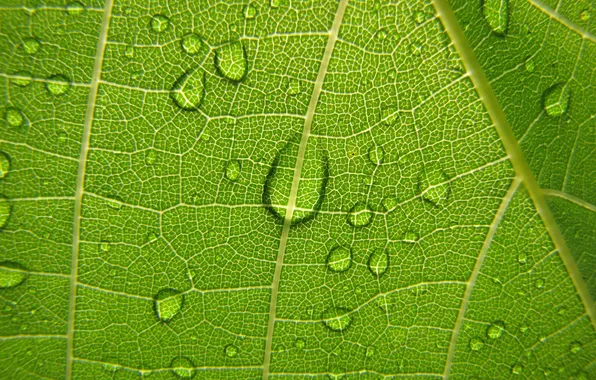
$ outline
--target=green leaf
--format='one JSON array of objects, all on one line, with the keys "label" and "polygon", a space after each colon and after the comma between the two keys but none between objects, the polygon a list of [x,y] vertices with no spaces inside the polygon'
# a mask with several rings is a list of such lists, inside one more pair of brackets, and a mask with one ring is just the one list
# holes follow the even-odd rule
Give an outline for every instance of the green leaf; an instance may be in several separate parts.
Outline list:
[{"label": "green leaf", "polygon": [[596,7],[591,0],[306,0],[275,0],[138,2],[115,0],[48,1],[6,0],[0,8],[0,224],[0,379],[172,379],[525,378],[588,379],[596,377],[596,148]]}]

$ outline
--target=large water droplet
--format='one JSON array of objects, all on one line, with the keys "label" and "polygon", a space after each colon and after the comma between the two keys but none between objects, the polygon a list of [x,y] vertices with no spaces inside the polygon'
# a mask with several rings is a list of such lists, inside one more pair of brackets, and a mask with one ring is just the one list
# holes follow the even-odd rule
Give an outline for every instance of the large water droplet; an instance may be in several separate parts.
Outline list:
[{"label": "large water droplet", "polygon": [[244,15],[245,19],[254,19],[256,16],[257,11],[255,7],[251,4],[250,4],[246,6],[244,10]]},{"label": "large water droplet", "polygon": [[549,116],[553,117],[557,117],[561,116],[566,113],[568,106],[571,93],[568,86],[561,84],[555,84],[545,91],[543,101],[543,105],[545,110]]},{"label": "large water droplet", "polygon": [[24,51],[28,54],[35,54],[39,49],[41,45],[41,43],[34,37],[28,37],[23,40],[23,47]]},{"label": "large water droplet", "polygon": [[12,127],[18,127],[22,125],[24,121],[24,118],[22,114],[18,109],[11,107],[10,107],[6,109],[5,115],[5,119],[8,124]]},{"label": "large water droplet", "polygon": [[240,176],[241,172],[241,165],[240,161],[236,159],[231,159],[233,160],[229,160],[226,164],[225,171],[225,177],[229,180],[233,182],[237,181]]},{"label": "large water droplet", "polygon": [[483,13],[486,20],[490,27],[496,34],[501,35],[505,35],[507,31],[509,18],[508,9],[508,0],[484,0],[483,5]]},{"label": "large water droplet", "polygon": [[328,255],[327,260],[327,265],[330,270],[336,272],[342,272],[348,270],[352,263],[352,254],[351,250],[345,247],[337,246],[332,248]]},{"label": "large water droplet", "polygon": [[348,328],[352,321],[352,316],[350,315],[348,310],[344,308],[335,307],[325,310],[322,317],[324,325],[333,331],[339,332],[343,331]]},{"label": "large water droplet", "polygon": [[248,69],[248,65],[245,48],[240,41],[225,45],[216,50],[214,59],[216,68],[219,73],[226,78],[234,82],[238,82],[245,78]]},{"label": "large water droplet", "polygon": [[511,374],[520,375],[523,371],[523,367],[522,365],[518,363],[513,366],[511,372],[513,373]]},{"label": "large water droplet", "polygon": [[0,152],[0,178],[4,178],[6,176],[10,169],[10,162],[9,158],[7,154],[1,151]]},{"label": "large water droplet", "polygon": [[2,197],[0,197],[0,229],[4,227],[6,224],[10,216],[11,212],[11,206],[9,202],[6,198]]},{"label": "large water droplet", "polygon": [[196,369],[194,363],[189,359],[185,357],[175,357],[171,364],[171,370],[174,375],[179,378],[184,379],[189,379],[193,378],[196,374]]},{"label": "large water droplet", "polygon": [[369,148],[368,155],[369,160],[373,165],[377,166],[381,164],[382,164],[385,154],[385,152],[382,146],[374,145]]},{"label": "large water droplet", "polygon": [[167,17],[163,15],[159,14],[154,16],[153,15],[150,25],[151,25],[151,29],[155,32],[160,33],[166,30],[169,26],[170,21],[168,17]]},{"label": "large water droplet", "polygon": [[174,83],[170,95],[175,104],[185,110],[193,111],[199,108],[204,98],[205,92],[205,72],[200,68],[199,68],[184,74]]},{"label": "large water droplet", "polygon": [[184,36],[181,40],[181,46],[186,53],[190,55],[193,55],[199,52],[203,44],[201,38],[197,34],[193,33],[189,33]]},{"label": "large water droplet", "polygon": [[505,326],[504,322],[500,321],[494,321],[487,329],[487,334],[488,338],[493,339],[498,339],[502,334],[505,328]]},{"label": "large water droplet", "polygon": [[66,10],[68,14],[72,16],[76,16],[82,14],[85,10],[85,8],[83,4],[77,1],[69,3],[66,7]]},{"label": "large water droplet", "polygon": [[[318,148],[316,144],[308,143],[302,164],[302,175],[298,187],[295,209],[291,221],[293,226],[313,219],[320,209],[324,199],[329,178],[328,158],[325,150]],[[284,220],[286,215],[285,207],[288,203],[293,181],[295,167],[299,149],[299,139],[292,139],[283,147],[274,159],[265,181],[262,199],[268,210],[281,224]]]},{"label": "large water droplet", "polygon": [[226,356],[231,358],[237,356],[237,355],[239,351],[237,347],[233,345],[228,345],[224,348],[224,352]]},{"label": "large water droplet", "polygon": [[389,255],[386,249],[375,249],[371,254],[368,261],[368,267],[371,273],[376,276],[379,277],[385,273],[389,266]]},{"label": "large water droplet", "polygon": [[570,353],[574,354],[578,354],[582,349],[582,344],[578,341],[574,341],[570,343],[569,348]]},{"label": "large water droplet", "polygon": [[49,77],[46,83],[46,88],[51,94],[55,96],[59,96],[65,94],[69,90],[70,86],[70,80],[61,74],[57,74]]},{"label": "large water droplet", "polygon": [[479,351],[483,348],[484,344],[484,342],[479,338],[475,337],[469,340],[469,346],[472,351]]},{"label": "large water droplet", "polygon": [[354,227],[362,227],[366,226],[372,222],[373,216],[372,212],[366,203],[362,202],[357,202],[351,209],[348,214],[347,222]]},{"label": "large water droplet", "polygon": [[17,86],[21,87],[25,87],[31,84],[32,80],[32,76],[31,73],[25,71],[22,71],[15,73],[13,78],[11,78],[11,83],[15,84]]},{"label": "large water droplet", "polygon": [[0,262],[0,289],[15,287],[19,285],[25,281],[27,277],[27,269],[23,266],[15,262],[9,261]]},{"label": "large water droplet", "polygon": [[182,308],[184,303],[184,294],[174,289],[168,288],[162,290],[158,292],[154,299],[154,308],[156,315],[158,319],[164,322],[168,322],[178,314]]}]

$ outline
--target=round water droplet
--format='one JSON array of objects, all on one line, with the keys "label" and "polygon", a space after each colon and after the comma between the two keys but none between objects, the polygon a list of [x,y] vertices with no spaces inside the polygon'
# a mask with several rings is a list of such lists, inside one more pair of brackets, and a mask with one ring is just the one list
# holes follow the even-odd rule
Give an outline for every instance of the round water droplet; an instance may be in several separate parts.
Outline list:
[{"label": "round water droplet", "polygon": [[21,87],[25,87],[31,84],[32,80],[32,75],[28,72],[22,71],[14,74],[14,76],[10,81],[17,86]]},{"label": "round water droplet", "polygon": [[181,46],[184,51],[189,55],[193,55],[199,52],[203,44],[201,38],[197,34],[193,33],[189,33],[184,36],[181,40]]},{"label": "round water droplet", "polygon": [[589,20],[590,18],[590,14],[588,9],[584,9],[580,14],[580,20],[585,22]]},{"label": "round water droplet", "polygon": [[124,52],[124,53],[127,58],[131,59],[133,58],[135,53],[135,49],[134,46],[127,46]]},{"label": "round water droplet", "polygon": [[567,85],[559,84],[555,84],[545,91],[543,101],[543,105],[545,110],[549,116],[553,117],[557,117],[561,116],[566,113],[568,106],[571,93]]},{"label": "round water droplet", "polygon": [[236,159],[231,159],[233,160],[229,160],[226,164],[225,171],[225,177],[229,180],[233,182],[237,181],[240,176],[241,172],[241,163],[240,161]]},{"label": "round water droplet", "polygon": [[473,351],[479,351],[483,348],[484,344],[484,342],[479,338],[471,338],[469,342],[469,348]]},{"label": "round water droplet", "polygon": [[535,282],[535,287],[539,289],[540,289],[544,288],[545,284],[545,280],[543,279],[537,279]]},{"label": "round water droplet", "polygon": [[301,83],[299,80],[292,78],[288,78],[286,81],[286,87],[287,85],[286,92],[287,94],[292,96],[295,95],[299,94],[301,91]]},{"label": "round water droplet", "polygon": [[158,292],[154,299],[154,308],[156,315],[158,319],[164,322],[168,322],[181,311],[184,303],[184,294],[174,289],[168,288],[162,290]]},{"label": "round water droplet", "polygon": [[385,154],[385,152],[382,146],[374,145],[369,148],[368,155],[369,160],[373,165],[377,166],[382,164]]},{"label": "round water droplet", "polygon": [[159,14],[152,16],[152,18],[150,24],[152,30],[157,33],[160,33],[168,29],[170,21],[169,18],[163,15]]},{"label": "round water droplet", "polygon": [[72,16],[76,16],[82,14],[85,10],[85,8],[83,4],[77,1],[76,2],[72,2],[67,5],[66,8],[67,13]]},{"label": "round water droplet", "polygon": [[239,351],[237,347],[233,345],[228,345],[224,348],[224,352],[226,356],[231,358],[237,356],[238,352]]},{"label": "round water droplet", "polygon": [[15,128],[20,126],[24,123],[24,118],[22,114],[18,109],[12,107],[8,107],[5,114],[5,119],[10,126]]},{"label": "round water droplet", "polygon": [[174,358],[170,365],[172,373],[177,377],[183,379],[189,379],[193,378],[196,374],[196,369],[194,364],[189,358],[179,356],[179,357]]},{"label": "round water droplet", "polygon": [[484,0],[483,3],[482,10],[486,21],[495,34],[503,36],[506,34],[508,26],[509,17],[508,4],[508,0]]},{"label": "round water droplet", "polygon": [[39,49],[41,45],[41,43],[36,38],[32,37],[28,37],[23,40],[23,47],[24,51],[28,54],[35,54]]},{"label": "round water droplet", "polygon": [[523,264],[522,265],[527,263],[527,254],[524,252],[520,252],[518,255],[518,256],[517,260],[519,264]]},{"label": "round water droplet", "polygon": [[204,98],[205,92],[205,72],[200,68],[196,69],[196,70],[183,74],[173,85],[170,95],[175,104],[184,110],[193,111],[198,110]]},{"label": "round water droplet", "polygon": [[343,331],[348,328],[352,321],[352,317],[347,309],[343,308],[334,307],[323,312],[322,320],[325,326],[333,331],[339,332]]},{"label": "round water droplet", "polygon": [[368,358],[373,357],[375,355],[375,351],[374,347],[368,347],[366,350],[365,356]]},{"label": "round water droplet", "polygon": [[372,212],[368,206],[368,205],[363,202],[357,202],[348,213],[347,222],[354,227],[363,227],[368,225],[372,222],[373,216]]},{"label": "round water droplet", "polygon": [[376,276],[379,277],[385,273],[389,266],[389,255],[386,249],[375,249],[371,254],[368,261],[368,267],[371,273]]},{"label": "round water droplet", "polygon": [[155,151],[151,149],[145,152],[145,163],[148,165],[152,165],[156,162],[156,158],[157,156]]},{"label": "round water droplet", "polygon": [[2,197],[0,197],[0,229],[4,227],[6,224],[10,216],[11,212],[11,206],[9,202],[6,198]]},{"label": "round water droplet", "polygon": [[512,374],[519,375],[523,372],[523,366],[520,364],[516,364],[512,367],[512,371],[511,369]]},{"label": "round water droplet", "polygon": [[0,289],[15,287],[21,284],[26,280],[27,276],[27,269],[23,266],[15,262],[9,261],[0,262]]},{"label": "round water droplet", "polygon": [[391,211],[395,208],[397,207],[398,203],[399,203],[397,198],[390,196],[383,198],[382,203],[382,205],[385,211],[387,212]]},{"label": "round water droplet", "polygon": [[570,343],[569,348],[570,353],[575,354],[579,354],[582,349],[582,344],[578,341],[574,341]]},{"label": "round water droplet", "polygon": [[281,1],[283,0],[270,0],[270,7],[273,8],[277,8],[281,5]]},{"label": "round water droplet", "polygon": [[306,343],[304,339],[297,339],[295,342],[295,348],[299,349],[303,349],[304,348]]},{"label": "round water droplet", "polygon": [[46,88],[51,94],[55,96],[59,96],[65,94],[69,90],[70,86],[70,81],[65,76],[58,74],[59,75],[54,75],[48,78],[48,80],[46,83]]},{"label": "round water droplet", "polygon": [[487,329],[487,334],[488,338],[493,339],[498,339],[502,334],[505,328],[505,326],[504,322],[500,321],[494,321]]},{"label": "round water droplet", "polygon": [[238,41],[221,47],[216,50],[214,60],[217,71],[224,77],[233,82],[238,82],[245,78],[248,68],[248,64],[245,50],[241,42]]},{"label": "round water droplet", "polygon": [[245,19],[254,19],[256,16],[257,11],[255,7],[251,4],[250,4],[246,6],[244,10],[244,15]]},{"label": "round water droplet", "polygon": [[535,63],[533,59],[532,58],[528,58],[525,62],[525,70],[530,73],[533,73],[535,70]]},{"label": "round water droplet", "polygon": [[7,154],[1,151],[0,152],[0,179],[5,177],[8,173],[10,169],[10,160]]},{"label": "round water droplet", "polygon": [[337,246],[332,248],[328,255],[327,260],[327,265],[330,270],[336,272],[341,272],[345,271],[349,269],[352,263],[352,254],[351,250],[345,247]]}]

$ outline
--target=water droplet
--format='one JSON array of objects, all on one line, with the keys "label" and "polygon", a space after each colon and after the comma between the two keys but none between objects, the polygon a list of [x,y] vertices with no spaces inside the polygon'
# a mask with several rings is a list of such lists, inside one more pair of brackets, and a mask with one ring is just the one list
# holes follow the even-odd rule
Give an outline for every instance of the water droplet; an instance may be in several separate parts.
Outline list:
[{"label": "water droplet", "polygon": [[185,295],[174,289],[169,288],[160,290],[154,298],[154,308],[156,315],[158,319],[164,322],[169,322],[176,315],[180,312],[183,306],[184,302],[184,296]]},{"label": "water droplet", "polygon": [[571,93],[567,85],[560,84],[555,84],[545,91],[543,102],[544,108],[549,116],[553,117],[557,117],[561,116],[566,113],[568,106]]},{"label": "water droplet", "polygon": [[25,87],[31,84],[32,80],[32,75],[28,72],[23,71],[15,73],[13,78],[11,78],[11,83],[13,83],[17,86],[21,87]]},{"label": "water droplet", "polygon": [[508,12],[508,0],[484,0],[483,5],[483,11],[484,17],[487,22],[492,30],[497,34],[502,36],[506,34],[508,26],[509,15]]},{"label": "water droplet", "polygon": [[375,249],[371,254],[368,261],[368,267],[371,273],[376,276],[379,277],[385,273],[389,266],[389,255],[386,249]]},{"label": "water droplet", "polygon": [[295,348],[299,349],[303,349],[304,348],[306,343],[304,339],[297,339],[295,342]]},{"label": "water droplet", "polygon": [[8,107],[5,114],[5,119],[10,126],[15,128],[20,126],[24,123],[24,118],[22,114],[18,109],[12,107]]},{"label": "water droplet", "polygon": [[6,176],[10,169],[10,162],[9,158],[7,154],[1,151],[0,152],[0,179],[5,177]]},{"label": "water droplet", "polygon": [[155,151],[152,149],[148,150],[147,150],[145,154],[145,163],[148,165],[153,165],[156,161],[157,156]]},{"label": "water droplet", "polygon": [[179,77],[179,78],[173,85],[170,95],[175,104],[184,110],[193,111],[198,109],[202,103],[205,93],[205,73],[202,69],[198,68],[193,71],[188,72]]},{"label": "water droplet", "polygon": [[422,45],[419,43],[412,43],[410,46],[410,50],[411,54],[416,55],[420,55],[422,52]]},{"label": "water droplet", "polygon": [[350,268],[352,261],[352,254],[351,250],[345,247],[340,246],[336,246],[330,250],[327,259],[327,265],[330,270],[336,272],[343,272]]},{"label": "water droplet", "polygon": [[237,356],[238,352],[239,351],[237,347],[233,345],[227,345],[224,349],[225,354],[226,356],[231,358]]},{"label": "water droplet", "polygon": [[294,78],[288,78],[286,81],[286,87],[287,85],[286,92],[287,94],[292,96],[295,95],[299,94],[301,91],[301,82],[298,80]]},{"label": "water droplet", "polygon": [[518,375],[522,373],[523,371],[523,366],[520,364],[515,364],[512,368],[512,374]]},{"label": "water droplet", "polygon": [[224,77],[234,82],[239,82],[246,76],[248,69],[248,64],[245,49],[241,42],[238,41],[221,47],[216,50],[214,60],[217,71]]},{"label": "water droplet", "polygon": [[273,8],[277,8],[281,5],[281,1],[283,0],[270,0],[270,7]]},{"label": "water droplet", "polygon": [[436,206],[443,204],[448,198],[450,193],[451,187],[449,182],[447,182],[449,178],[444,171],[432,171],[428,176],[427,180],[428,180],[430,187],[426,191],[423,196],[424,200],[425,200]]},{"label": "water droplet", "polygon": [[373,216],[372,212],[368,206],[368,205],[363,202],[357,202],[351,209],[348,214],[347,222],[354,227],[363,227],[368,225],[372,222]]},{"label": "water droplet", "polygon": [[368,155],[369,160],[373,165],[377,166],[382,164],[385,154],[385,152],[382,146],[374,145],[369,148]]},{"label": "water droplet", "polygon": [[70,87],[70,82],[65,76],[58,74],[59,75],[54,75],[48,78],[48,80],[46,83],[46,88],[52,95],[57,96],[63,95],[67,92]]},{"label": "water droplet", "polygon": [[241,163],[240,161],[236,159],[231,159],[233,160],[229,160],[226,164],[225,171],[225,177],[229,180],[233,182],[237,181],[240,176],[241,172]]},{"label": "water droplet", "polygon": [[100,247],[101,251],[106,252],[110,250],[110,243],[106,242],[102,242],[101,244],[100,242]]},{"label": "water droplet", "polygon": [[157,33],[160,33],[166,30],[169,26],[170,21],[168,17],[167,17],[163,15],[159,14],[154,16],[153,17],[150,24],[153,31]]},{"label": "water droplet", "polygon": [[69,15],[74,16],[82,14],[84,12],[85,8],[83,4],[77,1],[78,2],[73,2],[69,3],[66,7],[66,10]]},{"label": "water droplet", "polygon": [[374,347],[369,347],[366,349],[365,356],[368,358],[373,357],[375,355],[375,351]]},{"label": "water droplet", "polygon": [[586,22],[584,21],[588,21],[590,18],[590,14],[588,9],[584,9],[580,14],[580,20]]},{"label": "water droplet", "polygon": [[582,349],[582,345],[581,343],[577,341],[574,341],[570,343],[569,348],[570,353],[574,354],[578,354]]},{"label": "water droplet", "polygon": [[518,255],[518,256],[517,260],[519,264],[523,264],[522,265],[527,263],[527,254],[524,252],[520,252]]},{"label": "water droplet", "polygon": [[21,284],[26,280],[27,276],[27,269],[23,266],[15,262],[9,261],[0,262],[0,289],[15,287]]},{"label": "water droplet", "polygon": [[184,379],[188,379],[193,378],[196,374],[196,369],[194,363],[189,359],[185,357],[175,357],[171,363],[171,371],[176,377]]},{"label": "water droplet", "polygon": [[246,6],[244,10],[244,15],[245,19],[254,19],[256,16],[256,12],[257,14],[256,8],[251,4],[250,4]]},{"label": "water droplet", "polygon": [[388,212],[392,210],[397,207],[398,203],[398,199],[394,197],[390,196],[383,198],[382,203],[382,205],[385,211]]},{"label": "water droplet", "polygon": [[535,287],[539,289],[540,289],[544,288],[545,282],[545,280],[543,279],[537,279],[535,282]]},{"label": "water droplet", "polygon": [[416,232],[410,231],[408,231],[404,233],[404,235],[403,240],[406,242],[413,243],[417,242],[419,240],[419,236]]},{"label": "water droplet", "polygon": [[473,351],[479,351],[483,348],[484,344],[483,340],[479,338],[475,337],[475,338],[470,339],[469,344],[469,348]]},{"label": "water droplet", "polygon": [[135,51],[135,47],[133,46],[127,46],[124,53],[127,58],[131,59],[134,57]]},{"label": "water droplet", "polygon": [[184,51],[189,55],[193,55],[199,52],[201,48],[203,43],[201,39],[197,34],[193,33],[189,33],[184,36],[181,40],[181,46]]},{"label": "water droplet", "polygon": [[520,332],[525,333],[530,329],[526,326],[522,326],[521,328],[520,326]]},{"label": "water droplet", "polygon": [[488,338],[493,339],[498,339],[502,334],[505,328],[505,326],[504,322],[500,321],[494,321],[487,329],[487,334]]},{"label": "water droplet", "polygon": [[530,73],[533,73],[535,70],[535,63],[533,59],[532,58],[528,58],[525,62],[525,70]]},{"label": "water droplet", "polygon": [[420,11],[419,11],[415,13],[414,18],[416,24],[421,24],[425,21],[426,21],[427,16],[424,12]]},{"label": "water droplet", "polygon": [[2,197],[0,197],[0,229],[4,227],[6,224],[10,216],[11,212],[11,206],[9,202],[6,198]]},{"label": "water droplet", "polygon": [[32,37],[28,37],[23,40],[23,47],[24,51],[28,54],[35,54],[39,49],[41,45],[41,43],[36,38]]},{"label": "water droplet", "polygon": [[347,309],[343,308],[334,307],[323,312],[322,320],[325,326],[333,331],[339,332],[343,331],[348,328],[352,321],[352,317]]}]

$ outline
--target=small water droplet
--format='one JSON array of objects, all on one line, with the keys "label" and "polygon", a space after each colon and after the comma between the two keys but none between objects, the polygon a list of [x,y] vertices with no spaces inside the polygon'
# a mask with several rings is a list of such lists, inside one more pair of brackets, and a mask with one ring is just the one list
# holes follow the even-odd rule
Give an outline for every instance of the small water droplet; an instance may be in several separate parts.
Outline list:
[{"label": "small water droplet", "polygon": [[15,262],[9,261],[0,262],[0,289],[15,287],[21,284],[26,280],[27,276],[27,269],[23,266]]},{"label": "small water droplet", "polygon": [[24,120],[24,118],[22,114],[18,109],[12,107],[8,107],[5,114],[5,119],[10,126],[13,127],[19,127],[23,124]]},{"label": "small water droplet", "polygon": [[151,21],[150,24],[152,30],[157,33],[160,33],[168,29],[170,22],[169,18],[163,15],[159,14],[153,16]]},{"label": "small water droplet", "polygon": [[15,73],[13,78],[11,78],[11,83],[13,83],[17,86],[20,87],[26,87],[30,85],[32,81],[32,76],[29,72],[23,71]]},{"label": "small water droplet", "polygon": [[244,10],[244,15],[245,19],[254,19],[256,16],[257,11],[255,7],[251,4],[250,4],[246,6]]},{"label": "small water droplet", "polygon": [[555,84],[546,90],[544,96],[543,101],[543,105],[545,110],[549,116],[553,117],[557,117],[561,116],[566,113],[568,106],[571,93],[567,85],[559,84]]},{"label": "small water droplet", "polygon": [[354,227],[363,227],[368,225],[372,222],[373,216],[372,212],[368,206],[368,205],[363,202],[357,202],[351,209],[348,214],[347,222]]},{"label": "small water droplet", "polygon": [[184,36],[181,40],[181,46],[184,51],[189,55],[193,55],[199,52],[203,44],[202,40],[197,34],[193,33],[189,33]]},{"label": "small water droplet", "polygon": [[377,166],[382,164],[385,154],[385,152],[382,146],[374,145],[369,148],[368,155],[369,160],[373,165]]},{"label": "small water droplet", "polygon": [[217,71],[224,77],[233,82],[239,82],[246,76],[248,69],[248,64],[245,49],[241,42],[237,41],[218,48],[215,53],[214,60]]},{"label": "small water droplet", "polygon": [[475,337],[475,338],[470,339],[469,344],[469,348],[473,351],[479,351],[483,348],[484,344],[483,340],[479,338]]},{"label": "small water droplet", "polygon": [[590,14],[588,9],[584,9],[580,14],[580,20],[585,22],[589,20],[590,18]]},{"label": "small water droplet", "polygon": [[237,347],[233,345],[227,345],[224,349],[225,354],[226,356],[231,358],[237,356],[238,352],[239,351]]},{"label": "small water droplet", "polygon": [[6,198],[2,197],[0,197],[0,229],[2,229],[6,224],[11,214],[11,206],[9,202]]},{"label": "small water droplet", "polygon": [[283,0],[270,0],[270,7],[273,8],[277,8],[281,5],[281,1]]},{"label": "small water droplet", "polygon": [[523,264],[522,265],[527,263],[527,254],[524,252],[520,252],[518,255],[518,256],[517,260],[519,264]]},{"label": "small water droplet", "polygon": [[544,288],[545,284],[545,280],[543,279],[537,279],[535,282],[535,287],[539,289],[540,289]]},{"label": "small water droplet", "polygon": [[520,332],[525,333],[530,329],[526,326],[522,326],[521,328],[520,326]]},{"label": "small water droplet", "polygon": [[417,43],[412,43],[410,46],[410,50],[411,54],[416,55],[420,55],[422,52],[422,46],[421,44],[416,42]]},{"label": "small water droplet", "polygon": [[389,196],[382,199],[382,205],[385,211],[387,212],[391,211],[395,208],[397,207],[398,203],[399,203],[397,198],[395,197]]},{"label": "small water droplet", "polygon": [[241,172],[241,163],[240,161],[236,159],[232,159],[227,162],[225,168],[225,177],[229,180],[233,182],[237,181],[240,176]]},{"label": "small water droplet", "polygon": [[163,322],[168,322],[181,311],[184,303],[184,294],[172,288],[162,289],[162,290],[158,292],[154,298],[154,309],[156,313],[157,318]]},{"label": "small water droplet", "polygon": [[156,161],[157,156],[155,151],[152,149],[148,150],[147,150],[145,154],[145,163],[148,165],[153,165]]},{"label": "small water droplet", "polygon": [[344,308],[335,307],[325,310],[323,313],[322,320],[323,318],[323,324],[328,328],[333,331],[339,332],[343,331],[348,328],[352,321],[352,316],[350,315],[348,310]]},{"label": "small water droplet", "polygon": [[131,45],[127,46],[124,53],[125,55],[128,59],[132,59],[134,57],[135,53],[135,47]]},{"label": "small water droplet", "polygon": [[448,183],[449,178],[444,171],[431,171],[428,175],[427,179],[430,186],[426,191],[423,196],[424,200],[436,206],[443,204],[449,198],[451,187],[449,181]]},{"label": "small water droplet", "polygon": [[487,329],[487,334],[488,338],[493,339],[498,339],[502,334],[505,328],[505,326],[504,322],[500,321],[494,321]]},{"label": "small water droplet", "polygon": [[304,339],[302,339],[298,338],[300,339],[296,339],[295,344],[295,348],[299,349],[303,349],[304,348],[306,343]]},{"label": "small water droplet", "polygon": [[509,17],[508,4],[508,0],[484,0],[482,8],[485,20],[486,20],[492,30],[497,34],[502,36],[506,34],[508,26]]},{"label": "small water droplet", "polygon": [[365,356],[368,358],[370,358],[374,356],[375,354],[375,348],[373,347],[369,347],[366,349]]},{"label": "small water droplet", "polygon": [[196,370],[194,363],[188,358],[179,356],[173,359],[170,366],[172,372],[176,377],[184,379],[189,379],[195,376]]},{"label": "small water droplet", "polygon": [[32,55],[30,54],[35,54],[39,49],[41,45],[41,44],[37,38],[33,37],[28,37],[23,40],[23,48],[26,53]]},{"label": "small water droplet", "polygon": [[46,83],[46,88],[51,94],[55,96],[59,96],[65,94],[69,90],[70,86],[70,80],[61,74],[56,74],[58,75],[53,75],[49,77]]},{"label": "small water droplet", "polygon": [[330,270],[336,272],[343,272],[350,268],[352,261],[352,254],[351,250],[345,247],[340,246],[336,246],[330,250],[327,259],[327,265]]},{"label": "small water droplet", "polygon": [[198,68],[197,69],[186,73],[179,77],[173,86],[170,95],[175,104],[184,110],[193,111],[198,110],[204,98],[205,92],[205,73],[202,69]]},{"label": "small water droplet", "polygon": [[104,252],[108,252],[109,251],[111,246],[109,242],[104,242],[100,243],[100,250]]},{"label": "small water droplet", "polygon": [[286,81],[286,93],[289,95],[293,96],[299,94],[301,91],[301,82],[298,80],[294,78],[287,78]]},{"label": "small water droplet", "polygon": [[75,16],[82,14],[85,10],[85,8],[83,4],[77,1],[69,3],[66,7],[66,11],[68,15]]},{"label": "small water droplet", "polygon": [[520,364],[515,364],[512,368],[512,374],[518,375],[522,373],[523,371],[523,366]]},{"label": "small water droplet", "polygon": [[535,63],[533,59],[532,58],[528,58],[525,62],[525,70],[530,73],[533,73],[535,70]]},{"label": "small water droplet", "polygon": [[371,273],[377,277],[379,277],[385,273],[389,266],[389,255],[386,249],[375,249],[371,254],[368,261],[368,267]]},{"label": "small water droplet", "polygon": [[5,177],[6,176],[10,169],[10,160],[7,154],[1,151],[0,152],[0,179]]},{"label": "small water droplet", "polygon": [[582,349],[582,344],[578,341],[574,341],[570,343],[569,348],[570,353],[574,354],[578,354]]},{"label": "small water droplet", "polygon": [[420,11],[419,11],[414,14],[414,19],[416,24],[421,24],[425,21],[426,21],[427,16],[424,12]]},{"label": "small water droplet", "polygon": [[419,239],[419,234],[415,232],[411,231],[408,231],[404,233],[403,240],[406,242],[410,243],[414,243],[418,241]]}]

